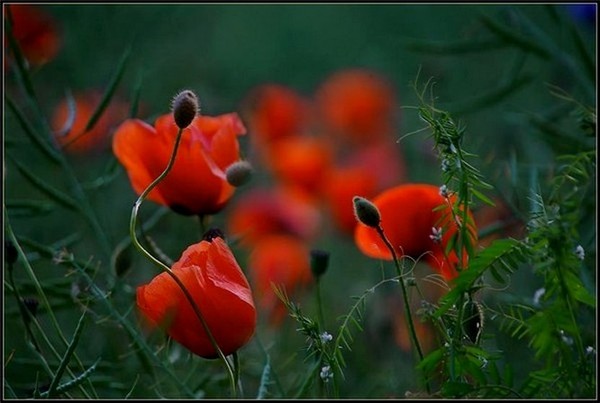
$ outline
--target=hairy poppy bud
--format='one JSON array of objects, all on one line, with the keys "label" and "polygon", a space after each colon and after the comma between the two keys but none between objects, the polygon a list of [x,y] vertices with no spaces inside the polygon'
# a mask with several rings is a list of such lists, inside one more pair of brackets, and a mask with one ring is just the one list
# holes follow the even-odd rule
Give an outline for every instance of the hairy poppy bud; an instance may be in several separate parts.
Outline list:
[{"label": "hairy poppy bud", "polygon": [[180,129],[183,129],[189,126],[199,112],[199,102],[195,93],[190,90],[184,90],[175,96],[172,103],[172,108],[175,122]]},{"label": "hairy poppy bud", "polygon": [[354,196],[353,201],[355,217],[362,223],[370,227],[376,228],[379,226],[381,219],[380,213],[376,205],[364,198],[359,196]]},{"label": "hairy poppy bud", "polygon": [[311,250],[310,255],[311,259],[310,264],[311,262],[311,270],[316,279],[325,273],[328,267],[329,259],[330,254],[326,251],[320,250]]},{"label": "hairy poppy bud", "polygon": [[235,187],[238,187],[243,185],[249,181],[253,173],[253,169],[250,163],[246,161],[243,160],[235,162],[226,168],[225,172],[228,183]]}]

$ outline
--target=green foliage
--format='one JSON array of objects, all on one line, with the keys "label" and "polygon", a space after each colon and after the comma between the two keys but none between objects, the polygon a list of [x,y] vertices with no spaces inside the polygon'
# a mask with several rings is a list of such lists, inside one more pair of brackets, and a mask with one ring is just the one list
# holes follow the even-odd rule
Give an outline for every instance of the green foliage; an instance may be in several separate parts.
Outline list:
[{"label": "green foliage", "polygon": [[[148,278],[148,264],[137,257],[126,227],[134,194],[120,165],[110,152],[83,158],[69,156],[54,141],[48,114],[55,99],[84,84],[102,86],[103,97],[85,127],[93,128],[116,95],[131,94],[130,117],[150,118],[162,112],[171,94],[183,87],[199,87],[210,101],[206,110],[232,109],[251,86],[264,82],[299,83],[307,92],[324,73],[349,65],[375,66],[393,77],[402,101],[417,112],[402,114],[403,130],[417,134],[423,121],[430,136],[397,135],[407,160],[411,180],[438,183],[455,197],[452,220],[460,227],[445,251],[459,254],[459,276],[447,283],[417,262],[400,276],[386,277],[387,262],[380,262],[382,277],[378,279],[352,243],[327,230],[319,241],[332,247],[330,265],[317,286],[318,303],[292,301],[283,288],[275,291],[290,313],[286,323],[277,329],[260,328],[253,341],[234,358],[239,398],[372,398],[411,397],[489,399],[588,399],[596,396],[596,125],[594,35],[573,21],[558,5],[522,6],[509,4],[477,7],[365,6],[200,6],[147,7],[47,5],[62,22],[70,49],[54,63],[36,69],[28,64],[6,16],[4,27],[11,64],[5,75],[4,238],[16,249],[17,259],[4,261],[4,397],[13,398],[127,399],[132,398],[228,398],[230,383],[219,362],[199,359],[163,335],[146,333],[135,313],[135,286]],[[433,346],[422,356],[401,351],[388,324],[397,309],[382,298],[389,292],[417,291],[421,308],[413,311],[433,335]],[[170,265],[186,239],[197,239],[191,224],[159,207],[140,220],[139,236],[162,262]],[[498,207],[504,201],[512,217],[482,227],[466,212]],[[428,295],[416,283],[415,277],[445,287],[441,297]],[[509,232],[511,222],[526,223],[524,235]],[[402,90],[418,68],[412,94]],[[112,40],[107,43],[97,27],[107,28]],[[335,325],[328,330],[324,316],[336,317]],[[478,242],[491,234],[497,238],[482,247]],[[421,75],[432,77],[419,89]],[[27,307],[32,300],[40,304],[36,311]]]}]

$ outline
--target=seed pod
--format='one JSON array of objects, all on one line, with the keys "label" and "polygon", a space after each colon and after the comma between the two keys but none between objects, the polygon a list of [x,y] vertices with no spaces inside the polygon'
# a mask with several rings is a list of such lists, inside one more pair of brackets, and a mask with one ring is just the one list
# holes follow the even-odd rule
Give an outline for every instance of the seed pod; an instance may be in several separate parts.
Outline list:
[{"label": "seed pod", "polygon": [[199,102],[195,93],[190,90],[184,90],[175,96],[172,103],[173,114],[175,122],[180,129],[183,129],[189,126],[199,112]]},{"label": "seed pod", "polygon": [[354,212],[357,219],[362,223],[370,227],[376,228],[379,226],[381,219],[380,213],[376,205],[370,201],[362,197],[358,196],[354,196],[353,200]]},{"label": "seed pod", "polygon": [[216,228],[209,228],[204,234],[202,238],[202,240],[204,240],[210,242],[215,238],[220,238],[224,240],[225,238],[224,234],[220,229]]},{"label": "seed pod", "polygon": [[472,343],[477,344],[483,329],[484,323],[484,315],[482,306],[477,302],[470,299],[463,305],[463,318],[462,323],[463,331]]},{"label": "seed pod", "polygon": [[310,255],[311,258],[310,263],[311,270],[315,278],[318,278],[325,273],[328,267],[330,254],[326,251],[314,249],[315,250],[311,250]]},{"label": "seed pod", "polygon": [[247,183],[250,179],[252,175],[253,171],[251,164],[246,161],[243,160],[235,162],[226,168],[225,172],[228,183],[235,187],[241,186]]}]

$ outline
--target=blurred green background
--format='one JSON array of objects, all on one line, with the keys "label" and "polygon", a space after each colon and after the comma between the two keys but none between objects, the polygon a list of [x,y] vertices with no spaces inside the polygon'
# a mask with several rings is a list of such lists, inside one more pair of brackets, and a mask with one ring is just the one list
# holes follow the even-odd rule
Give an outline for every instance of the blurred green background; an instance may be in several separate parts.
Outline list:
[{"label": "blurred green background", "polygon": [[[56,19],[63,42],[58,57],[31,75],[46,116],[69,90],[106,89],[126,48],[132,51],[117,94],[129,101],[139,88],[145,121],[167,112],[172,96],[185,87],[196,91],[207,116],[236,111],[249,91],[257,85],[274,82],[287,85],[308,97],[334,71],[359,66],[379,72],[392,82],[402,107],[398,138],[424,127],[413,107],[420,105],[412,83],[419,77],[419,86],[432,77],[437,108],[449,111],[468,128],[465,149],[480,156],[475,163],[496,189],[526,213],[532,175],[549,176],[557,155],[592,146],[596,138],[580,139],[578,123],[567,103],[551,94],[548,83],[560,87],[582,103],[595,107],[595,26],[574,17],[563,5],[329,4],[131,4],[65,4],[41,6]],[[395,345],[388,329],[378,327],[378,310],[385,309],[385,290],[368,301],[364,332],[355,331],[353,351],[347,353],[346,381],[341,384],[343,398],[402,397],[405,391],[418,389],[413,358]],[[125,331],[100,305],[93,305],[94,319],[83,332],[86,342],[77,349],[86,364],[103,357],[92,378],[101,397],[121,398],[131,391],[131,397],[148,398],[184,396],[167,377],[159,386],[142,370]],[[331,265],[321,284],[328,320],[334,332],[335,317],[347,313],[355,297],[376,283],[381,276],[380,263],[360,255],[350,240],[324,235],[316,247],[331,251]],[[95,241],[95,235],[77,213],[59,207],[35,214],[23,209],[7,210],[14,233],[49,246],[75,237],[69,248],[84,262],[91,256],[101,261],[95,279],[103,287],[111,268]],[[127,238],[130,210],[136,198],[121,167],[105,186],[93,187],[93,181],[108,171],[112,160],[108,152],[89,158],[68,157],[78,178],[85,185],[112,247]],[[20,396],[28,396],[35,384],[40,363],[24,344],[24,331],[12,293],[4,292],[4,350],[6,379]],[[310,364],[303,364],[303,337],[295,332],[296,324],[288,320],[278,334],[260,326],[258,335],[270,353],[273,370],[286,388],[302,376]],[[56,305],[64,334],[71,335],[81,312],[73,303],[77,277],[26,248],[36,272]],[[4,152],[62,190],[66,182],[59,169],[30,147],[11,112],[4,111]],[[143,207],[146,221],[154,213],[162,214],[150,233],[167,254],[178,257],[185,246],[198,240],[198,226],[185,217],[161,210],[150,202]],[[440,170],[426,131],[406,137],[398,143],[407,161],[410,181],[440,183]],[[207,380],[197,388],[208,397],[217,397],[227,388],[223,369],[217,361],[190,359],[174,343],[168,351],[178,374]],[[113,299],[123,315],[133,306],[135,287],[155,274],[151,265],[133,252],[132,267]],[[266,358],[256,339],[241,351],[242,377],[247,397],[255,396]],[[5,159],[5,201],[45,198],[15,170],[10,160]],[[524,342],[515,345],[498,331],[490,342],[508,353],[518,375],[535,366]],[[516,272],[507,294],[529,299],[540,284],[530,272]],[[595,225],[591,221],[581,228],[590,267],[590,284],[595,283]],[[514,27],[509,31],[529,41],[520,43],[491,29],[489,21]],[[11,74],[6,75],[6,91],[19,102],[24,102],[22,91]],[[36,293],[28,276],[18,269],[14,275],[24,295]],[[314,299],[309,293],[304,300],[306,312],[312,312]],[[269,178],[259,171],[251,187],[266,182]],[[584,207],[593,213],[596,201],[593,193]],[[216,225],[222,222],[227,210],[213,218]],[[233,200],[248,190],[240,187]],[[243,263],[244,250],[235,252]],[[586,54],[594,62],[592,74]],[[41,312],[42,325],[49,326]],[[166,360],[167,351],[158,353]]]}]

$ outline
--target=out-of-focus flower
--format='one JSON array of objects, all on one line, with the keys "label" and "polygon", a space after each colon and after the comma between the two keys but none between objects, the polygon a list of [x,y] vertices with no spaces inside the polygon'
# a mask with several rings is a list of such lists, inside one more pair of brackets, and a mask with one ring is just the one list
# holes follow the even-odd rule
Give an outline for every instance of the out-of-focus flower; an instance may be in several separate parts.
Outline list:
[{"label": "out-of-focus flower", "polygon": [[[30,4],[12,4],[7,6],[12,17],[12,32],[26,60],[33,66],[40,66],[55,58],[61,47],[61,41],[59,32],[54,20],[44,9],[38,6]],[[6,48],[8,39],[6,37],[4,47]]]},{"label": "out-of-focus flower", "polygon": [[325,129],[340,140],[346,141],[352,144],[366,144],[374,142],[393,133],[395,114],[397,106],[394,92],[390,84],[382,77],[371,71],[364,69],[348,69],[338,71],[330,76],[316,91],[316,106],[321,115]]},{"label": "out-of-focus flower", "polygon": [[333,151],[331,146],[325,139],[317,137],[301,136],[294,136],[281,140],[273,146],[268,162],[277,180],[286,185],[296,186],[304,190],[310,194],[318,195],[321,189],[323,179],[332,166],[333,160]]},{"label": "out-of-focus flower", "polygon": [[[213,214],[221,210],[233,194],[235,188],[227,182],[225,171],[230,165],[240,159],[238,136],[246,133],[245,127],[236,113],[229,113],[215,117],[198,116],[183,132],[177,156],[170,172],[149,194],[149,199],[169,207],[176,212],[186,215],[202,215]],[[117,158],[125,168],[135,192],[141,194],[165,169],[171,156],[178,129],[171,113],[157,117],[154,127],[138,119],[129,119],[119,126],[113,138],[113,150]]]},{"label": "out-of-focus flower", "polygon": [[256,295],[259,311],[264,312],[270,323],[276,326],[283,320],[287,312],[285,306],[278,298],[272,288],[272,284],[278,287],[283,287],[290,296],[299,292],[312,281],[309,250],[305,243],[294,237],[287,235],[271,235],[260,240],[251,250],[248,261],[248,266],[251,279]]},{"label": "out-of-focus flower", "polygon": [[326,383],[330,381],[333,377],[334,376],[333,371],[332,371],[330,366],[329,365],[327,366],[323,366],[321,369],[320,374],[320,378]]},{"label": "out-of-focus flower", "polygon": [[[246,344],[254,333],[257,321],[257,315],[250,286],[230,249],[222,238],[216,237],[209,241],[204,240],[187,248],[179,260],[173,265],[172,270],[185,286],[201,313],[219,347],[225,355],[231,354]],[[137,305],[144,318],[153,326],[163,326],[171,337],[195,354],[205,358],[217,358],[217,353],[188,299],[173,278],[168,273],[164,272],[157,276],[148,284],[137,288]]]},{"label": "out-of-focus flower", "polygon": [[86,132],[86,126],[102,100],[102,94],[98,91],[92,90],[78,93],[73,96],[73,110],[70,110],[69,101],[65,99],[58,104],[54,110],[51,123],[57,141],[67,152],[75,154],[87,154],[104,150],[110,145],[111,135],[115,127],[127,117],[127,104],[119,100],[114,100],[107,107],[91,129]]},{"label": "out-of-focus flower", "polygon": [[227,228],[230,235],[239,238],[241,244],[248,246],[254,245],[263,238],[275,234],[281,234],[290,235],[303,240],[309,240],[316,235],[322,218],[316,205],[302,193],[293,188],[276,187],[267,189],[254,189],[240,196],[227,212]]},{"label": "out-of-focus flower", "polygon": [[[425,261],[447,280],[452,279],[458,275],[456,268],[459,258],[453,250],[446,256],[444,252],[447,243],[457,230],[457,224],[453,221],[450,207],[447,202],[454,202],[454,197],[445,200],[439,193],[439,187],[427,184],[403,184],[385,191],[372,200],[379,210],[381,215],[381,225],[386,235],[399,257],[406,256],[416,259],[423,257]],[[391,260],[393,256],[374,228],[359,223],[355,230],[355,242],[358,247],[365,255],[376,258]],[[433,228],[443,228],[442,243],[437,243],[430,237]],[[470,225],[469,234],[474,242],[477,236],[475,230]],[[447,205],[440,210],[432,211],[443,204]],[[463,266],[467,263],[467,255],[465,252]],[[472,216],[470,212],[468,214],[472,221]]]},{"label": "out-of-focus flower", "polygon": [[376,185],[377,179],[371,171],[357,167],[350,167],[346,168],[336,168],[326,177],[323,189],[323,197],[332,219],[338,229],[347,234],[352,234],[357,223],[352,202],[354,195],[362,195],[367,198],[372,197],[376,192]]},{"label": "out-of-focus flower", "polygon": [[584,260],[585,258],[585,251],[581,245],[577,245],[577,246],[575,249],[574,253],[579,260]]},{"label": "out-of-focus flower", "polygon": [[346,153],[348,157],[341,162],[346,166],[359,167],[370,172],[377,179],[376,186],[378,191],[397,185],[406,181],[407,175],[407,170],[404,158],[395,140],[388,138],[367,145],[363,145],[354,149],[350,152]]},{"label": "out-of-focus flower", "polygon": [[248,127],[257,148],[262,151],[280,139],[303,134],[307,128],[310,114],[310,103],[294,90],[285,86],[277,84],[264,84],[252,90],[243,103],[244,116],[248,123]]}]

